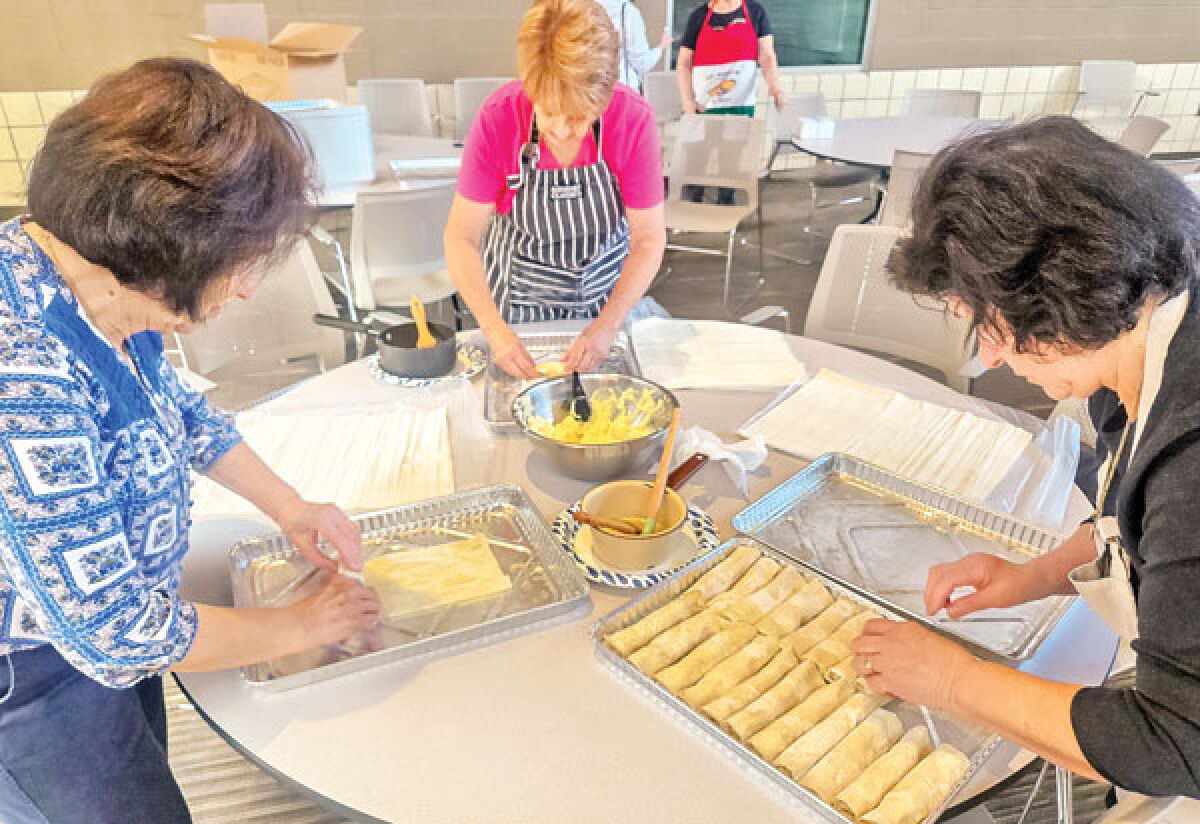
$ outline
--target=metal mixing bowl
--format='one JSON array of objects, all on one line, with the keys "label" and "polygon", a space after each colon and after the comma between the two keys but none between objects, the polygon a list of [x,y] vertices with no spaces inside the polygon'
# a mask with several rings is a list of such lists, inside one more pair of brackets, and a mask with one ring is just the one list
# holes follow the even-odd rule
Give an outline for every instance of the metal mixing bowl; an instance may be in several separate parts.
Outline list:
[{"label": "metal mixing bowl", "polygon": [[538,381],[525,388],[513,401],[513,419],[532,442],[536,450],[542,453],[564,474],[577,479],[595,481],[612,479],[648,462],[662,444],[673,410],[680,404],[669,390],[651,381],[622,374],[581,374],[580,379],[589,399],[597,390],[607,388],[619,393],[629,388],[640,391],[647,389],[668,401],[650,423],[656,427],[651,433],[628,441],[600,444],[576,444],[549,439],[530,430],[527,422],[530,417],[537,416],[556,423],[568,414],[571,394],[571,375]]}]

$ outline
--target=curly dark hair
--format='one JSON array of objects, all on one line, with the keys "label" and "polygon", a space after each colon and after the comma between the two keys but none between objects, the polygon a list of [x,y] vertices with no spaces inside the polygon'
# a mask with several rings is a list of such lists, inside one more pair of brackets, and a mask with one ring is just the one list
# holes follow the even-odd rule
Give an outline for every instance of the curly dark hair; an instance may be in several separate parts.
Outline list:
[{"label": "curly dark hair", "polygon": [[913,234],[896,245],[887,264],[897,287],[917,295],[960,300],[971,312],[973,329],[1011,338],[1016,352],[1031,352],[1048,345],[1063,350],[1097,349],[1135,327],[1146,299],[1176,296],[1195,278],[1200,258],[1200,204],[1180,179],[1169,170],[1104,139],[1073,118],[1058,115],[970,136],[937,154],[924,176],[913,201]]},{"label": "curly dark hair", "polygon": [[85,97],[53,119],[31,170],[28,189],[29,210],[35,221],[90,262],[106,267],[123,284],[161,300],[173,311],[196,316],[202,296],[210,285],[246,266],[287,252],[291,240],[308,229],[314,219],[312,161],[305,144],[284,120],[234,87],[208,65],[185,59],[155,57],[99,79]]}]

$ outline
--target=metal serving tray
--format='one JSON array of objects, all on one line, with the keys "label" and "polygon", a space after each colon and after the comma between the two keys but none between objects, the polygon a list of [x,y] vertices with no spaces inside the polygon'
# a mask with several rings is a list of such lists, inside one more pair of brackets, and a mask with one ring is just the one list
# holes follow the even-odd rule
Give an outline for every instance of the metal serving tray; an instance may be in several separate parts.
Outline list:
[{"label": "metal serving tray", "polygon": [[954,621],[941,612],[934,616],[926,616],[923,596],[929,567],[983,551],[1016,562],[1024,562],[1056,547],[1064,537],[963,500],[947,492],[915,483],[845,454],[829,452],[736,515],[732,521],[737,531],[755,536],[809,568],[821,570],[840,583],[898,611],[902,616],[953,634],[1005,659],[1020,660],[1033,652],[1071,605],[1069,596],[1055,596],[1010,608],[984,610]]},{"label": "metal serving tray", "polygon": [[[512,417],[512,404],[515,398],[530,382],[509,375],[492,362],[490,356],[486,375],[484,414],[489,424],[496,429],[516,429]],[[626,331],[620,329],[614,339],[608,357],[592,371],[596,373],[621,374],[642,377],[641,369]],[[577,335],[533,333],[518,336],[535,362],[558,360],[568,351],[576,339]]]},{"label": "metal serving tray", "polygon": [[[529,630],[590,601],[588,586],[575,564],[563,553],[526,493],[517,486],[505,485],[478,489],[352,518],[362,528],[364,560],[400,544],[414,548],[458,540],[458,536],[440,530],[486,534],[499,567],[510,578],[513,588],[496,598],[432,609],[399,628],[381,624],[377,629],[335,645],[244,667],[243,676],[252,685],[278,692],[386,663],[436,653]],[[330,573],[316,571],[281,534],[238,542],[229,553],[235,605],[249,607],[282,607],[296,602],[319,588]]]},{"label": "metal serving tray", "polygon": [[[651,678],[644,674],[604,643],[607,636],[636,622],[683,592],[701,576],[739,546],[750,545],[783,564],[800,567],[794,559],[748,536],[737,536],[712,552],[693,561],[662,582],[594,624],[592,634],[597,657],[609,670],[653,699],[656,704],[693,725],[708,740],[715,743],[753,772],[766,778],[830,824],[848,824],[850,820],[796,782],[786,773],[773,765]],[[925,820],[925,824],[933,824],[987,760],[1000,739],[983,728],[917,705],[893,699],[884,706],[899,716],[906,730],[919,724],[926,727],[934,744],[949,743],[961,751],[971,760],[968,771],[942,804]],[[899,614],[848,588],[819,569],[805,567],[808,572],[822,579],[834,595],[849,598],[890,618],[897,619]]]}]

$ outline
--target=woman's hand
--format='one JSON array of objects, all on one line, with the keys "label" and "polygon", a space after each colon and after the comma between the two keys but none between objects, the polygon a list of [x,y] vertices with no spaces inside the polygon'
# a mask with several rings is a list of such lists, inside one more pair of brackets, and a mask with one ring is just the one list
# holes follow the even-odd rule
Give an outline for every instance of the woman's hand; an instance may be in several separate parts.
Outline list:
[{"label": "woman's hand", "polygon": [[380,602],[375,591],[346,576],[333,574],[317,592],[289,607],[302,636],[303,650],[327,644],[338,643],[353,635],[372,629],[379,622]]},{"label": "woman's hand", "polygon": [[[668,55],[672,45],[672,35],[670,27],[664,27],[662,37],[658,46]],[[669,59],[667,65],[669,68]]]},{"label": "woman's hand", "polygon": [[536,379],[539,375],[536,365],[520,339],[508,324],[502,323],[492,328],[484,330],[491,353],[493,362],[505,372],[515,377],[525,379]]},{"label": "woman's hand", "polygon": [[776,86],[768,88],[768,94],[774,101],[777,111],[782,111],[784,108],[786,100],[786,95],[781,87]]},{"label": "woman's hand", "polygon": [[970,667],[977,663],[977,659],[961,646],[915,623],[878,619],[866,623],[862,633],[851,645],[855,653],[855,668],[873,691],[945,711],[951,708],[957,682]]},{"label": "woman's hand", "polygon": [[685,99],[683,102],[683,109],[685,114],[703,114],[705,109],[699,102],[694,99]]},{"label": "woman's hand", "polygon": [[[954,562],[936,565],[930,568],[925,591],[926,614],[933,615],[944,607],[949,617],[955,619],[982,609],[1013,606],[1039,597],[1031,578],[1033,569],[1027,565],[1014,563],[986,553],[974,553]],[[973,587],[976,592],[951,600],[951,595],[958,587]]]},{"label": "woman's hand", "polygon": [[[297,498],[293,503],[283,508],[275,518],[282,532],[307,560],[319,568],[336,572],[340,562],[350,569],[357,570],[361,568],[361,536],[359,528],[334,504],[317,504]],[[318,548],[318,541],[322,538],[337,551],[337,558],[331,558]]]},{"label": "woman's hand", "polygon": [[602,324],[598,321],[593,321],[579,335],[563,358],[564,369],[568,372],[576,371],[583,372],[593,370],[601,364],[608,355],[617,332],[617,328]]}]

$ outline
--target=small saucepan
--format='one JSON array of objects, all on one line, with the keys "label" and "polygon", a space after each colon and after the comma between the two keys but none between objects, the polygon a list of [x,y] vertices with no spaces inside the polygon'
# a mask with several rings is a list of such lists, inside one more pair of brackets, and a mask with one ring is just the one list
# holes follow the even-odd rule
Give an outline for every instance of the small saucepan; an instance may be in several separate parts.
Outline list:
[{"label": "small saucepan", "polygon": [[454,367],[457,353],[454,328],[437,323],[429,323],[428,328],[436,342],[434,346],[422,349],[417,347],[418,328],[415,323],[395,325],[380,330],[368,324],[316,313],[312,319],[317,324],[344,330],[364,333],[376,339],[380,357],[380,366],[387,372],[404,378],[428,378],[446,375]]}]

